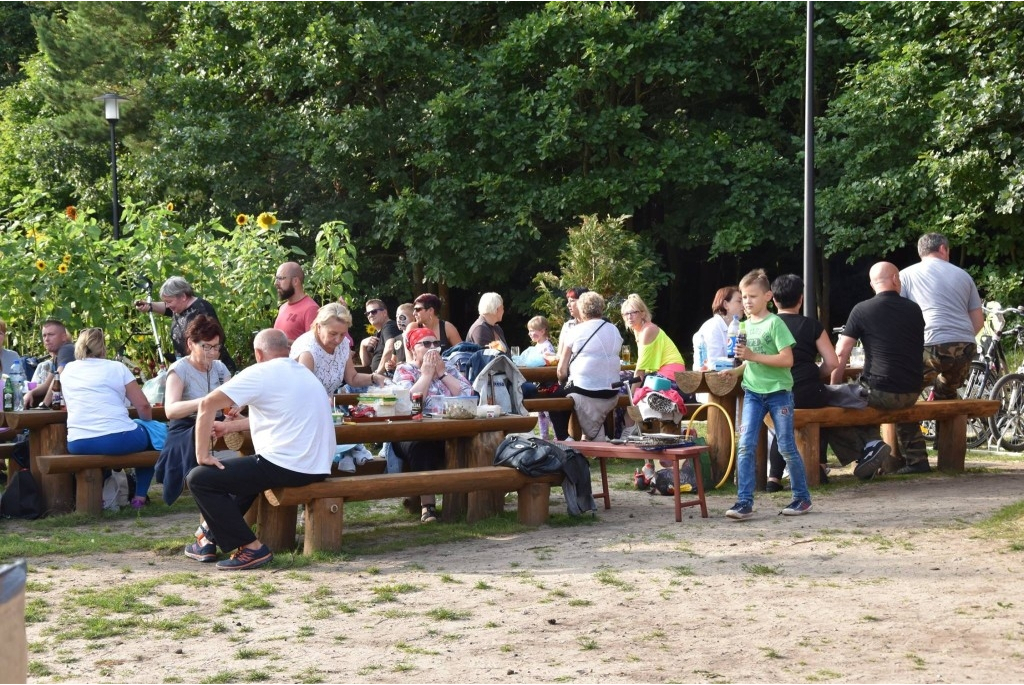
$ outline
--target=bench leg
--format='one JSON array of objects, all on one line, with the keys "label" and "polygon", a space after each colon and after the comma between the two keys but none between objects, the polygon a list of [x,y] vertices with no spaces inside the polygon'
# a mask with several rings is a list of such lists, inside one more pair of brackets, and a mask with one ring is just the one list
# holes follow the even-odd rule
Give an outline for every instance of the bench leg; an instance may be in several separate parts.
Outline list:
[{"label": "bench leg", "polygon": [[529,526],[538,526],[547,522],[549,515],[550,484],[544,483],[529,483],[517,491],[518,499],[518,523]]},{"label": "bench leg", "polygon": [[[466,521],[470,523],[494,516],[504,511],[505,499],[505,490],[481,490],[467,493]],[[494,455],[498,447],[504,439],[504,434],[499,431],[480,433],[471,439],[468,449],[467,460],[468,465],[472,467],[492,466]]]},{"label": "bench leg", "polygon": [[796,444],[802,458],[805,467],[807,483],[810,488],[820,485],[820,424],[808,424],[803,427],[795,430]]},{"label": "bench leg", "polygon": [[963,415],[936,421],[936,438],[935,443],[938,456],[937,465],[939,470],[947,472],[962,473],[965,469],[967,416]]},{"label": "bench leg", "polygon": [[259,508],[258,538],[274,552],[294,551],[296,547],[296,533],[297,505],[283,506],[271,506],[261,494],[257,501]]},{"label": "bench leg", "polygon": [[[469,464],[470,453],[469,440],[464,438],[453,438],[445,441],[445,454],[446,462],[445,467],[449,469],[468,468]],[[440,517],[442,522],[452,523],[460,520],[466,512],[468,505],[468,493],[448,493],[442,493],[443,498],[442,509]]]},{"label": "bench leg", "polygon": [[102,469],[98,468],[81,470],[75,474],[76,506],[75,511],[93,516],[101,516],[103,509],[103,501],[102,496],[103,480]]},{"label": "bench leg", "polygon": [[305,506],[305,527],[304,554],[310,555],[318,551],[326,551],[337,552],[341,550],[344,513],[344,498],[324,498],[307,502]]}]

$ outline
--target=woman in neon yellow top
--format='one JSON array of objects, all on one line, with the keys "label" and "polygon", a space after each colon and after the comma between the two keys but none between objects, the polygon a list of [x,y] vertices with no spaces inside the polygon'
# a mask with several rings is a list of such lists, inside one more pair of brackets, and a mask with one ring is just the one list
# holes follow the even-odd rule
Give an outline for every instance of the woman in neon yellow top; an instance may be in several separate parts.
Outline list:
[{"label": "woman in neon yellow top", "polygon": [[657,372],[674,383],[675,373],[687,370],[683,358],[676,345],[662,329],[652,322],[650,310],[638,294],[629,294],[621,306],[622,319],[633,332],[637,341],[638,353],[635,374],[642,382],[646,374]]}]

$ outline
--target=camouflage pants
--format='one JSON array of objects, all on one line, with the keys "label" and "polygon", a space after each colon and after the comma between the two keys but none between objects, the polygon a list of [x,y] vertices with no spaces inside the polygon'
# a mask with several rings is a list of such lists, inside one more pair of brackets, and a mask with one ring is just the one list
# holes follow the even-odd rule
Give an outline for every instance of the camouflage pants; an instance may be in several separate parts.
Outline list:
[{"label": "camouflage pants", "polygon": [[970,371],[971,363],[977,354],[977,344],[973,342],[950,343],[928,346],[924,348],[923,358],[924,362],[924,386],[932,385],[934,390],[934,400],[957,399],[957,390],[965,384]]},{"label": "camouflage pants", "polygon": [[[861,458],[865,445],[869,442],[881,439],[879,425],[867,426],[827,428],[827,440],[840,462],[844,465]],[[896,429],[900,452],[908,464],[927,459],[927,449],[919,422],[909,422],[897,424]],[[891,393],[868,388],[868,405],[880,409],[898,409],[913,406],[919,398],[919,393]]]}]

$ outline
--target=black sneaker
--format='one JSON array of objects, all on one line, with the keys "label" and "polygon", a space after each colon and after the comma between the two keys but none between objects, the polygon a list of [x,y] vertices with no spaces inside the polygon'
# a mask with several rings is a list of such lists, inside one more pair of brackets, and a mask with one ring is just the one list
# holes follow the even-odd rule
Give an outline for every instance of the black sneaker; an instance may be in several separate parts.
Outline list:
[{"label": "black sneaker", "polygon": [[931,469],[927,459],[923,459],[916,462],[910,463],[896,471],[896,475],[903,475],[923,473],[927,473],[931,472]]},{"label": "black sneaker", "polygon": [[264,545],[257,549],[240,548],[233,553],[229,559],[218,562],[216,566],[218,570],[243,570],[257,568],[270,562],[273,558],[273,553]]},{"label": "black sneaker", "polygon": [[857,461],[857,465],[854,470],[855,476],[864,481],[871,480],[883,464],[885,459],[891,455],[891,448],[884,441],[880,441],[872,447],[866,447],[862,458]]},{"label": "black sneaker", "polygon": [[202,562],[211,562],[216,561],[217,557],[216,546],[208,541],[203,545],[200,539],[186,545],[184,555],[190,558]]},{"label": "black sneaker", "polygon": [[725,516],[734,520],[746,520],[753,517],[753,505],[737,502],[726,512]]},{"label": "black sneaker", "polygon": [[771,493],[775,493],[784,490],[784,487],[781,482],[769,480],[766,484],[766,492]]}]

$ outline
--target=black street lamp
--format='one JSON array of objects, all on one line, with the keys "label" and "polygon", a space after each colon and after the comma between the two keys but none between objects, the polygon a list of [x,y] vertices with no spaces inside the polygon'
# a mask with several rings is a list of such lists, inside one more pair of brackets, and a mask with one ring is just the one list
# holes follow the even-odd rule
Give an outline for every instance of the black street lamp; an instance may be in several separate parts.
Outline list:
[{"label": "black street lamp", "polygon": [[118,241],[120,237],[119,216],[119,209],[116,156],[116,144],[115,129],[119,116],[119,104],[128,100],[114,93],[108,92],[101,96],[93,99],[104,102],[104,114],[110,125],[111,157],[112,192],[113,238]]}]

